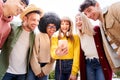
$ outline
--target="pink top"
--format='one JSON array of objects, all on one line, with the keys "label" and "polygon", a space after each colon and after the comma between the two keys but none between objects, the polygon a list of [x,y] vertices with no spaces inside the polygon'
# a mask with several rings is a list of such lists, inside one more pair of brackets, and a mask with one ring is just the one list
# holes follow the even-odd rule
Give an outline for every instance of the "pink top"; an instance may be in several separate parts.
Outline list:
[{"label": "pink top", "polygon": [[4,1],[0,0],[0,47],[1,49],[3,45],[9,34],[11,30],[10,21],[14,18],[12,17],[8,18],[3,15],[3,9],[2,11],[3,6],[2,8],[3,2]]}]

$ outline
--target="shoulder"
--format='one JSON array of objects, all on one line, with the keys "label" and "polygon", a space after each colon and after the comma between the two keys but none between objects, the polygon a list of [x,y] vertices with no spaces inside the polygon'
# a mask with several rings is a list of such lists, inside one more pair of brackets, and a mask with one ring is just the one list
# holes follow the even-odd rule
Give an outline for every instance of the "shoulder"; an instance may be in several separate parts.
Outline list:
[{"label": "shoulder", "polygon": [[57,31],[51,36],[54,37],[58,37],[59,33],[59,31]]},{"label": "shoulder", "polygon": [[106,14],[107,12],[111,13],[109,12],[116,12],[116,10],[120,10],[119,5],[120,7],[120,1],[118,2],[116,2],[114,3],[109,6],[103,8],[102,10],[103,14]]},{"label": "shoulder", "polygon": [[111,5],[110,7],[120,6],[120,1],[118,2],[116,2],[112,4]]},{"label": "shoulder", "polygon": [[38,38],[43,37],[48,37],[48,34],[46,33],[38,32],[40,33],[36,33],[36,37],[40,37]]},{"label": "shoulder", "polygon": [[13,20],[10,24],[10,26],[13,28],[11,29],[16,29],[22,26],[21,22],[13,22]]},{"label": "shoulder", "polygon": [[22,29],[22,26],[11,26],[12,30],[14,31]]},{"label": "shoulder", "polygon": [[79,35],[77,34],[73,34],[73,37],[76,39],[80,38],[79,37]]},{"label": "shoulder", "polygon": [[114,3],[109,6],[108,11],[112,12],[119,11],[120,10],[119,6],[120,8],[120,1],[115,3]]}]

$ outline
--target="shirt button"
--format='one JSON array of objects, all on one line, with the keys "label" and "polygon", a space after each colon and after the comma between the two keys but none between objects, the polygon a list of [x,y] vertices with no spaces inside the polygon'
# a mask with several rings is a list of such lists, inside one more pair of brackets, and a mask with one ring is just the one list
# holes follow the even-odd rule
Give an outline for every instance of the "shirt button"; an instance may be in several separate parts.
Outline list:
[{"label": "shirt button", "polygon": [[103,57],[99,57],[102,59],[103,59]]},{"label": "shirt button", "polygon": [[96,47],[99,47],[99,45],[96,45]]},{"label": "shirt button", "polygon": [[107,68],[103,68],[103,70],[107,70]]}]

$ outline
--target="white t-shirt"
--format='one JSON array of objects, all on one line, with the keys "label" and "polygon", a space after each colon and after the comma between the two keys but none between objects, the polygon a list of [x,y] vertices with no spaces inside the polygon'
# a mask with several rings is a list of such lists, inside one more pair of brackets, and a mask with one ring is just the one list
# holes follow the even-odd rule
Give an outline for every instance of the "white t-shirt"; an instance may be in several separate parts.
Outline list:
[{"label": "white t-shirt", "polygon": [[98,58],[98,54],[97,51],[94,40],[93,36],[90,36],[85,34],[81,36],[80,35],[81,43],[81,47],[84,52],[86,57],[91,59],[95,57],[96,58]]},{"label": "white t-shirt", "polygon": [[23,31],[17,41],[13,48],[13,49],[10,54],[9,59],[9,65],[7,71],[8,73],[17,74],[25,74],[26,73],[27,65],[27,57],[29,46],[29,35],[31,33],[24,30]]}]

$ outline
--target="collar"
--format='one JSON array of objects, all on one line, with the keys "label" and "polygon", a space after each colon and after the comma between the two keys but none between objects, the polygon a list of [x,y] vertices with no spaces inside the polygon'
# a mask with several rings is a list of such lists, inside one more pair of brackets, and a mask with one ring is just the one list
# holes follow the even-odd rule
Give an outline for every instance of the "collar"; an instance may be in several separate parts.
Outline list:
[{"label": "collar", "polygon": [[102,11],[103,15],[107,13],[108,11],[108,7],[106,7],[102,9]]}]

